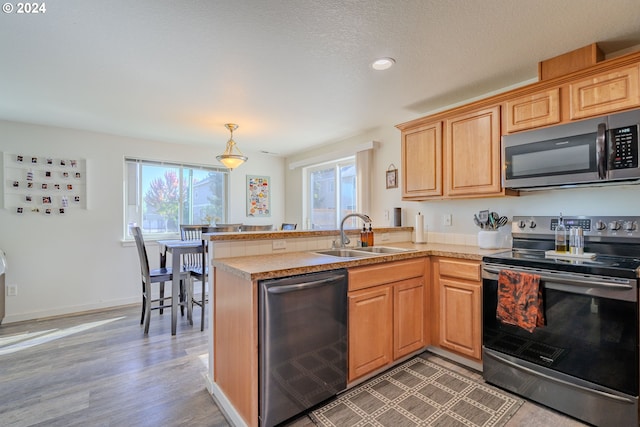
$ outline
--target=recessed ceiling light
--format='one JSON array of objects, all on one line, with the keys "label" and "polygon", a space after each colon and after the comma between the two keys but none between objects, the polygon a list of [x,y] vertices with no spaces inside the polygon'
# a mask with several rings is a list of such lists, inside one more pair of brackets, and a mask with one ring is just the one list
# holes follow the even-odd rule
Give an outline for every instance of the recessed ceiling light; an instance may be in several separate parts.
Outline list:
[{"label": "recessed ceiling light", "polygon": [[392,58],[387,58],[389,57],[385,58],[380,58],[376,60],[372,63],[372,68],[379,71],[388,69],[395,64],[395,60]]}]

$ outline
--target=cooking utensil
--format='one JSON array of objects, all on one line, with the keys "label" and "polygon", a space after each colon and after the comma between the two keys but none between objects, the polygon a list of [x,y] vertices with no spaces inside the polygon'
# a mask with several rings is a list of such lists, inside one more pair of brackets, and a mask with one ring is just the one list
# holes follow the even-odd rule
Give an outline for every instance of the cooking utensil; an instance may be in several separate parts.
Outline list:
[{"label": "cooking utensil", "polygon": [[501,227],[507,224],[508,222],[508,218],[505,216],[503,216],[498,219],[497,224],[498,227]]},{"label": "cooking utensil", "polygon": [[498,227],[497,222],[498,224],[499,216],[497,213],[498,212],[491,212],[489,215],[489,222],[491,229],[496,230]]},{"label": "cooking utensil", "polygon": [[483,230],[484,226],[480,221],[477,215],[475,213],[474,216],[474,223]]},{"label": "cooking utensil", "polygon": [[482,226],[486,226],[490,223],[488,221],[489,219],[489,211],[487,210],[486,210],[479,211],[478,216],[479,221],[484,225]]}]

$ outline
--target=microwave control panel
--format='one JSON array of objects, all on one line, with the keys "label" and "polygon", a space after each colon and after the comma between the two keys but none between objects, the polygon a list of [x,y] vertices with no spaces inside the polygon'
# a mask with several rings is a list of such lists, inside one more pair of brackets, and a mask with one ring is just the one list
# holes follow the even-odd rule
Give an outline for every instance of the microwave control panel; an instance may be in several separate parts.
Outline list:
[{"label": "microwave control panel", "polygon": [[610,149],[610,162],[609,169],[625,169],[638,167],[638,148],[639,144],[638,135],[638,125],[610,129]]}]

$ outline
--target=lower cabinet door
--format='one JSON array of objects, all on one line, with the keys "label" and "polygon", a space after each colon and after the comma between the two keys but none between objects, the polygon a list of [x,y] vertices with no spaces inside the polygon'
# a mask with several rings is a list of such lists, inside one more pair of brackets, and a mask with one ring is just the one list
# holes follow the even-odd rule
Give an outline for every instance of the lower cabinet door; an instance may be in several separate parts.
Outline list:
[{"label": "lower cabinet door", "polygon": [[392,286],[380,286],[349,293],[349,303],[349,371],[348,378],[349,382],[386,365],[392,361],[392,330],[393,326],[392,312],[393,308],[392,299]]},{"label": "lower cabinet door", "polygon": [[410,279],[395,283],[393,287],[394,291],[393,302],[394,300],[394,337],[393,356],[394,360],[420,349],[425,346],[424,314],[424,281],[422,277]]},{"label": "lower cabinet door", "polygon": [[477,360],[481,360],[481,285],[473,283],[441,277],[439,282],[440,290],[440,346],[457,352]]}]

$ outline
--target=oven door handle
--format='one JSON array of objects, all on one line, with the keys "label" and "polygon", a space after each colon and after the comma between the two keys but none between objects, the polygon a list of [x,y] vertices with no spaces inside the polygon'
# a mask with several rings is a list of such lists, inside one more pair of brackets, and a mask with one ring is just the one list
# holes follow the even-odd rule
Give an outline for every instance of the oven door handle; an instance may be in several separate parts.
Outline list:
[{"label": "oven door handle", "polygon": [[[539,275],[542,281],[550,281],[573,286],[599,288],[610,290],[628,291],[635,289],[635,281],[627,279],[617,278],[613,278],[608,280],[600,278],[596,278],[585,276],[579,276],[568,273],[549,273],[542,270],[530,268],[515,268],[493,265],[495,264],[484,264],[482,268],[484,272],[496,275],[493,279],[497,279],[497,276],[501,270],[520,271]],[[488,278],[483,274],[483,278]]]},{"label": "oven door handle", "polygon": [[619,401],[630,404],[636,403],[630,399],[599,390],[586,387],[550,376],[543,373],[523,366],[513,362],[499,355],[493,351],[485,347],[484,348],[484,354],[515,369],[520,370],[534,376],[538,376],[550,381],[562,384],[566,386],[576,388],[586,392],[587,393],[594,393],[610,399]]}]

